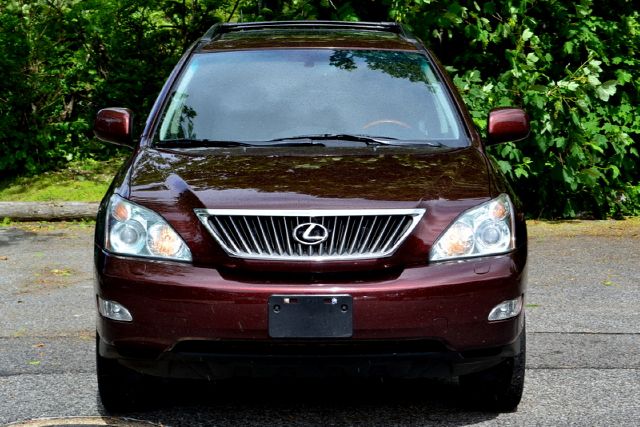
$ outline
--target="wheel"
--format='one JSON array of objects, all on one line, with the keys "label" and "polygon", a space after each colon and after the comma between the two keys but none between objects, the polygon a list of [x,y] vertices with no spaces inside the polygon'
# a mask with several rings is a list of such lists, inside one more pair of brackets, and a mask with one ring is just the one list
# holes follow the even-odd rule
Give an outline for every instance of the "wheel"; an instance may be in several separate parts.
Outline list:
[{"label": "wheel", "polygon": [[523,328],[520,344],[520,353],[504,361],[500,364],[485,371],[461,376],[459,379],[461,387],[473,405],[481,405],[484,409],[502,412],[510,412],[515,411],[522,398],[524,386],[526,351],[526,334]]},{"label": "wheel", "polygon": [[149,384],[150,380],[148,377],[125,367],[116,360],[103,357],[99,354],[99,337],[96,333],[96,358],[98,389],[100,399],[103,406],[107,412],[126,412],[146,407],[151,402],[150,395],[152,389]]}]

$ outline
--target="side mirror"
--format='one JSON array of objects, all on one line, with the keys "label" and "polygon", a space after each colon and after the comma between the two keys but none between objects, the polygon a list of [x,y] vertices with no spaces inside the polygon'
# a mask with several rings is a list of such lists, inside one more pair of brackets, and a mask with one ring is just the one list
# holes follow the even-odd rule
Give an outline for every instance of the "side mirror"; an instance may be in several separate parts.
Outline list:
[{"label": "side mirror", "polygon": [[97,138],[103,141],[126,146],[131,147],[135,146],[132,136],[133,112],[129,109],[125,108],[107,108],[101,110],[97,113],[94,125],[94,133]]},{"label": "side mirror", "polygon": [[529,136],[530,130],[529,118],[525,111],[519,108],[514,108],[508,107],[506,108],[497,108],[490,111],[488,118],[488,137],[485,145],[491,145],[505,142],[522,140]]}]

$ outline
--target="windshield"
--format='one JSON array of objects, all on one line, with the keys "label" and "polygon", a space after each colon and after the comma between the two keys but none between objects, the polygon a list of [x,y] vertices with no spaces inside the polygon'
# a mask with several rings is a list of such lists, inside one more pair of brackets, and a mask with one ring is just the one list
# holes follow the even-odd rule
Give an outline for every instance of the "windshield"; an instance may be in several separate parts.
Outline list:
[{"label": "windshield", "polygon": [[468,145],[468,140],[461,128],[457,112],[453,107],[443,83],[439,81],[426,57],[419,53],[398,51],[308,49],[288,49],[282,50],[238,51],[195,54],[181,75],[164,113],[156,138],[158,144],[185,141],[235,141],[247,143],[299,138],[357,136],[420,143],[437,142],[438,146],[460,147]]}]

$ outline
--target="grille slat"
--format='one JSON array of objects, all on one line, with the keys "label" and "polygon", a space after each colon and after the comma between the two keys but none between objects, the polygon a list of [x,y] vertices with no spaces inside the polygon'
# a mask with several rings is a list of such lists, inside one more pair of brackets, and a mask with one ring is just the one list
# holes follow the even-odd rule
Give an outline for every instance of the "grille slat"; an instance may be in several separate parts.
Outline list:
[{"label": "grille slat", "polygon": [[370,252],[375,253],[375,251],[378,245],[384,236],[387,227],[391,219],[391,217],[389,216],[380,230],[377,234],[378,236],[376,240],[374,242],[371,247]]},{"label": "grille slat", "polygon": [[333,224],[330,230],[330,241],[329,255],[333,255],[334,253],[335,232],[331,232],[337,230],[337,223],[338,219],[337,216],[333,218]]},{"label": "grille slat", "polygon": [[[326,240],[319,245],[318,246],[318,255],[321,256],[324,254],[325,247],[326,243]],[[324,227],[325,225],[325,217],[321,217],[320,220],[320,225],[321,223]]]},{"label": "grille slat", "polygon": [[354,248],[356,245],[358,241],[358,236],[362,228],[362,224],[364,220],[364,216],[361,216],[357,227],[356,228],[354,237],[353,237],[351,245],[348,252],[349,254],[353,254]]},{"label": "grille slat", "polygon": [[252,253],[250,248],[249,247],[249,246],[242,235],[242,231],[238,227],[234,218],[238,218],[232,216],[228,218],[230,222],[234,232],[235,230],[235,236],[237,236],[239,243],[243,246],[245,251],[250,254]]},{"label": "grille slat", "polygon": [[[254,246],[255,250],[258,254],[262,254],[263,253],[259,243],[258,242],[253,232],[249,232],[251,233],[248,233]],[[247,230],[255,230],[255,227],[249,224],[249,221],[246,216],[242,218],[245,226]]]},{"label": "grille slat", "polygon": [[369,227],[368,232],[365,239],[364,240],[360,249],[361,254],[362,253],[366,253],[366,249],[369,241],[376,225],[377,217],[373,217],[373,219]]},{"label": "grille slat", "polygon": [[283,254],[282,245],[281,247],[280,241],[277,237],[279,233],[278,232],[273,217],[268,217],[270,221],[272,227],[273,233],[273,239],[276,243],[278,251],[278,254],[281,255]]},{"label": "grille slat", "polygon": [[346,218],[346,222],[344,225],[344,230],[340,240],[340,245],[338,251],[340,254],[344,253],[344,246],[347,241],[347,238],[349,230],[349,222],[351,218],[352,217],[348,216]]},{"label": "grille slat", "polygon": [[[227,242],[232,246],[235,251],[239,252],[240,250],[231,237],[228,233],[226,229],[221,222],[220,218],[214,217],[213,216],[213,220],[214,220],[218,223],[219,227],[220,228],[217,228],[223,232]],[[220,236],[218,234],[218,239],[219,240],[220,240]]]},{"label": "grille slat", "polygon": [[259,217],[257,217],[256,221],[260,230],[262,240],[263,240],[267,253],[272,257],[274,253],[271,246],[271,238],[265,231],[265,229],[263,223],[263,219]]},{"label": "grille slat", "polygon": [[286,242],[288,250],[289,251],[285,253],[287,254],[293,254],[293,247],[295,247],[295,242],[292,242],[288,228],[286,218],[281,218],[282,220],[284,232],[279,235],[275,236],[277,240],[281,238],[281,236],[285,236],[284,238]]},{"label": "grille slat", "polygon": [[308,211],[196,209],[195,213],[216,240],[229,255],[249,259],[292,260],[340,260],[374,258],[384,257],[393,254],[415,227],[424,214],[425,209],[342,210]]},{"label": "grille slat", "polygon": [[397,236],[401,235],[404,228],[409,225],[406,221],[400,220],[399,220],[392,231],[388,240],[386,244],[382,249],[383,252],[389,249],[389,248],[391,244]]}]

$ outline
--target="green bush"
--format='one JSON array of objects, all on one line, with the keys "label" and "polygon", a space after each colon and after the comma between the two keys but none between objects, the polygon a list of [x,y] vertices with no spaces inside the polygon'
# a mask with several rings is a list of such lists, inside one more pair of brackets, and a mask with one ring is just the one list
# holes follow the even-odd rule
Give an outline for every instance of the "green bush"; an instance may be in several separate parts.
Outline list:
[{"label": "green bush", "polygon": [[114,155],[116,149],[94,141],[90,127],[97,109],[107,106],[127,106],[143,118],[180,53],[213,23],[233,19],[255,20],[290,19],[393,20],[402,22],[433,49],[447,67],[471,111],[476,124],[483,133],[489,109],[507,105],[524,106],[532,120],[532,137],[525,142],[488,148],[498,164],[522,196],[531,217],[615,217],[640,214],[639,156],[640,122],[637,112],[640,101],[640,13],[634,0],[593,1],[589,0],[520,1],[366,0],[199,0],[9,0],[0,4],[0,68],[4,77],[0,83],[0,173],[6,176],[44,171],[81,158],[104,159]]},{"label": "green bush", "polygon": [[0,4],[0,62],[3,78],[0,82],[0,173],[4,176],[36,173],[61,166],[73,160],[87,158],[105,159],[114,156],[117,148],[97,142],[93,137],[91,128],[96,111],[107,106],[127,106],[138,113],[137,131],[141,131],[144,114],[149,110],[166,77],[186,46],[219,19],[214,13],[222,5],[220,1],[102,0],[9,0]]},{"label": "green bush", "polygon": [[429,41],[453,73],[455,81],[471,110],[477,126],[484,131],[488,109],[501,106],[514,105],[525,107],[532,120],[532,137],[523,143],[501,145],[490,149],[500,166],[524,197],[530,214],[534,216],[559,217],[591,216],[600,217],[640,214],[638,176],[638,144],[640,140],[640,119],[636,113],[640,98],[640,63],[637,50],[640,45],[640,14],[634,1],[626,0],[608,2],[568,1],[533,2],[529,1],[453,2],[416,0],[391,10],[413,27],[418,35]]}]

